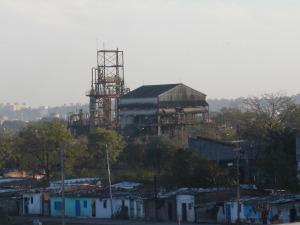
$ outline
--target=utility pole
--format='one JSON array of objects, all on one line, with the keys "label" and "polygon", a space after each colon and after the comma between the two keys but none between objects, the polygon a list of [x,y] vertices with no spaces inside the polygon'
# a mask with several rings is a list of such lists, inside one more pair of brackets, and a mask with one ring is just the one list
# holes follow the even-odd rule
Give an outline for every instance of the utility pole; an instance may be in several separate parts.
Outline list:
[{"label": "utility pole", "polygon": [[157,209],[158,211],[157,206],[157,186],[156,177],[154,174],[154,181],[155,195],[154,194],[155,201],[155,221],[158,221],[158,213]]},{"label": "utility pole", "polygon": [[65,197],[64,178],[65,180],[64,175],[64,145],[62,144],[60,145],[61,151],[61,186],[62,202],[62,225],[65,225]]},{"label": "utility pole", "polygon": [[237,131],[238,139],[235,150],[236,152],[236,161],[237,169],[236,167],[237,173],[237,182],[236,180],[237,186],[237,214],[238,224],[240,221],[240,162],[241,152],[240,139],[239,128],[237,125]]},{"label": "utility pole", "polygon": [[113,207],[112,195],[111,182],[110,170],[109,157],[108,150],[108,146],[107,144],[105,145],[106,153],[107,166],[108,172],[109,183],[110,197],[111,213],[112,220],[113,218],[114,220]]}]

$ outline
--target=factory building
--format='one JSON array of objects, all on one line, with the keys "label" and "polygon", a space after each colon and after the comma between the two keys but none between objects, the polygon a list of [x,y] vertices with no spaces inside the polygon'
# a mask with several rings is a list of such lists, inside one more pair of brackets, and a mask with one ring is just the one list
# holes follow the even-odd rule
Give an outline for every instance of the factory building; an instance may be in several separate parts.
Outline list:
[{"label": "factory building", "polygon": [[120,118],[120,134],[126,138],[137,137],[135,136],[158,135],[165,133],[179,132],[189,125],[194,125],[208,120],[209,106],[206,100],[206,95],[187,86],[181,83],[177,84],[149,85],[142,86],[124,95],[120,98],[118,114]]}]

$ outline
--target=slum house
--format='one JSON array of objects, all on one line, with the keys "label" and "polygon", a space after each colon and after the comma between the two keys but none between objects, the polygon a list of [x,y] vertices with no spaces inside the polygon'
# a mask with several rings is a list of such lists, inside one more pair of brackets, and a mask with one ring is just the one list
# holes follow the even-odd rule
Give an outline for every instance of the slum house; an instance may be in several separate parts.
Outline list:
[{"label": "slum house", "polygon": [[[199,189],[195,199],[195,222],[200,223],[217,223],[219,207],[223,205],[225,201],[229,201],[231,199],[236,199],[237,193],[237,187],[228,187],[226,188],[213,188]],[[269,191],[257,190],[255,185],[240,185],[240,196],[264,196],[269,195]]]},{"label": "slum house", "polygon": [[22,195],[22,207],[23,215],[40,215],[49,216],[50,214],[50,194],[49,190],[37,189],[28,189],[30,190],[25,190]]},{"label": "slum house", "polygon": [[120,134],[126,139],[133,137],[151,135],[158,135],[162,133],[170,133],[173,135],[181,135],[185,126],[197,124],[197,119],[201,118],[203,122],[208,118],[209,106],[206,100],[206,95],[183,84],[178,84],[152,85],[144,85],[126,94],[120,98],[118,115],[120,116]]},{"label": "slum house", "polygon": [[26,178],[21,178],[11,177],[9,178],[1,178],[0,181],[0,213],[1,217],[14,216],[23,214],[23,210],[22,197],[23,192],[31,188],[36,187],[37,187],[37,183],[36,179]]},{"label": "slum house", "polygon": [[[226,169],[229,176],[235,177],[237,167],[236,165],[237,155],[239,159],[240,181],[242,183],[254,183],[259,173],[257,168],[257,164],[260,160],[264,158],[264,151],[266,144],[260,139],[253,137],[248,136],[241,140],[228,142],[215,140],[207,138],[199,137],[188,137],[188,148],[193,150],[198,154],[203,156],[207,160],[215,163],[218,167]],[[238,148],[240,150],[239,157],[237,152]]]},{"label": "slum house", "polygon": [[[86,186],[84,187],[76,188],[72,188],[65,190],[65,215],[68,217],[105,218],[130,219],[139,219],[143,217],[142,210],[143,206],[140,198],[131,193],[127,190],[113,189],[112,191],[113,199],[110,198],[110,194],[108,188],[98,187],[94,187]],[[51,216],[57,217],[62,215],[62,202],[61,193],[51,194]]]},{"label": "slum house", "polygon": [[0,189],[0,218],[6,219],[9,216],[17,216],[22,215],[22,195],[23,189]]},{"label": "slum house", "polygon": [[[129,189],[141,185],[137,183],[123,182],[118,184],[112,185],[112,194],[113,198],[111,200],[108,186],[99,185],[99,183],[95,185],[87,184],[83,182],[83,186],[78,183],[75,185],[70,185],[70,180],[69,183],[65,191],[65,215],[69,217],[86,217],[105,218],[134,219],[138,219],[143,217],[143,204],[139,192],[133,192]],[[51,197],[51,216],[58,217],[56,216],[61,216],[62,210],[62,205],[61,190],[54,188]],[[82,181],[86,179],[90,180],[86,178],[81,178]],[[74,184],[76,179],[72,179]]]},{"label": "slum house", "polygon": [[[103,218],[111,218],[112,214],[116,219],[143,219],[143,203],[140,191],[135,191],[143,184],[132,182],[122,182],[111,185],[113,189],[113,198],[111,202],[110,196],[107,195],[95,200],[96,207],[97,209],[96,213],[96,217]],[[110,206],[112,202],[112,207]]]},{"label": "slum house", "polygon": [[153,220],[162,221],[177,221],[177,219],[176,196],[174,192],[165,192],[162,188],[158,193],[154,187],[151,186],[139,188],[140,192],[143,193],[142,199],[143,197],[144,213],[144,219],[150,221],[155,221]]},{"label": "slum house", "polygon": [[[226,188],[209,188],[205,189],[199,188],[181,188],[177,190],[169,192],[159,191],[156,196],[153,189],[149,189],[148,193],[144,190],[143,200],[145,220],[172,221],[194,222],[201,223],[217,223],[217,214],[219,206],[220,205],[236,196],[236,187],[228,187]],[[267,192],[256,190],[252,184],[251,186],[241,186],[241,195],[261,196],[269,193]]]},{"label": "slum house", "polygon": [[[300,195],[284,194],[285,195],[278,194],[275,195],[270,195],[262,197],[250,197],[245,196],[240,199],[240,218],[242,222],[246,223],[257,224],[261,224],[288,223],[293,222],[300,221]],[[238,216],[237,205],[236,199],[229,200],[231,201],[224,202],[224,205],[220,206],[218,214],[218,223],[233,223],[237,220]]]}]

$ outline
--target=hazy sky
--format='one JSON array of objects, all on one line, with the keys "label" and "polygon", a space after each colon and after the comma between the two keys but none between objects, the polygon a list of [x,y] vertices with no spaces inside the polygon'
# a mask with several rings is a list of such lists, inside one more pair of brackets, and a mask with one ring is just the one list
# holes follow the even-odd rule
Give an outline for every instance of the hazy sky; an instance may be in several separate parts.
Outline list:
[{"label": "hazy sky", "polygon": [[79,102],[88,103],[89,99],[85,95],[91,84],[91,68],[96,66],[97,44],[99,51],[105,45],[105,49],[124,50],[125,83],[132,90],[142,85],[177,83],[183,83],[207,95],[207,99],[235,98],[284,91],[289,95],[300,93],[300,0],[278,0],[132,0],[0,0],[0,77],[0,103],[15,102],[26,103],[34,107],[41,105],[53,106]]}]

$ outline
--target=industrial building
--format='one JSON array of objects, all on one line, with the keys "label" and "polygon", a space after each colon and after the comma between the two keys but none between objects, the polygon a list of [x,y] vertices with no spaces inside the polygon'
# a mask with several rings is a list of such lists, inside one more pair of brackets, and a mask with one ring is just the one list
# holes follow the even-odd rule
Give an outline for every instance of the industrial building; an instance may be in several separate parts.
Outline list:
[{"label": "industrial building", "polygon": [[124,75],[124,66],[123,51],[115,50],[103,50],[97,51],[97,66],[92,68],[91,75],[91,89],[85,93],[90,98],[89,109],[89,114],[81,110],[80,111],[69,115],[69,122],[68,127],[76,135],[86,134],[98,127],[116,130],[126,139],[133,137],[152,135],[159,135],[163,133],[176,134],[183,133],[184,128],[189,125],[194,125],[208,120],[209,106],[206,100],[206,95],[187,86],[181,83],[177,84],[149,85],[145,85],[130,92],[125,84]]},{"label": "industrial building", "polygon": [[209,106],[206,100],[206,95],[187,86],[181,83],[177,84],[151,85],[144,85],[124,95],[120,98],[118,115],[120,116],[120,134],[126,138],[148,135],[158,135],[165,133],[179,132],[189,125],[195,125],[198,123],[208,121]]}]

